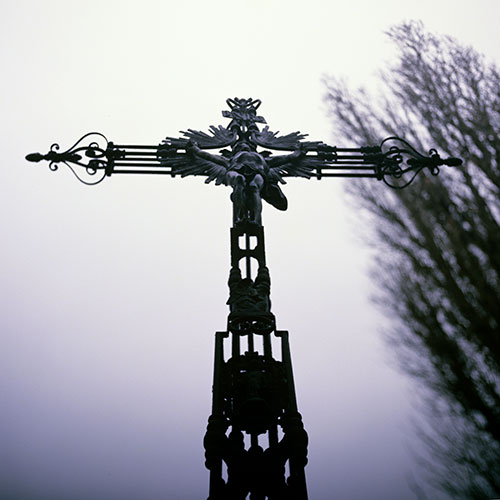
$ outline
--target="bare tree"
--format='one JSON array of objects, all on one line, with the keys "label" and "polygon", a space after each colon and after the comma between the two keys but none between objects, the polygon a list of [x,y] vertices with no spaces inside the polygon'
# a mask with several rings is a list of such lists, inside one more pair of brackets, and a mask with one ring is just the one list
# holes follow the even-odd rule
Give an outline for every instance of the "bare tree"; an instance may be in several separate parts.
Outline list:
[{"label": "bare tree", "polygon": [[379,286],[377,301],[395,321],[388,338],[395,348],[402,367],[408,374],[419,379],[425,387],[435,435],[426,437],[433,460],[431,468],[434,482],[454,498],[479,499],[500,497],[500,109],[500,74],[494,64],[487,63],[481,55],[451,38],[428,33],[420,22],[408,22],[392,28],[387,34],[399,49],[397,63],[381,74],[381,94],[375,99],[363,88],[351,91],[344,81],[329,77],[325,79],[327,104],[338,134],[357,143],[378,143],[386,135],[400,135],[424,150],[436,146],[442,152],[465,159],[464,167],[446,170],[437,177],[421,176],[408,189],[389,192],[385,186],[373,187],[373,183],[349,183],[348,192],[373,222],[372,242],[377,254],[373,273]]}]

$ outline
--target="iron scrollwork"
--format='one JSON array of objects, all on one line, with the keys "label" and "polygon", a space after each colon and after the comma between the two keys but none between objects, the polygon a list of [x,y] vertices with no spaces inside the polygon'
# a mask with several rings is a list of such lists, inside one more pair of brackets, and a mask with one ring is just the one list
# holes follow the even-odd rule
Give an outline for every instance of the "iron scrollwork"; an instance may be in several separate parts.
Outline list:
[{"label": "iron scrollwork", "polygon": [[27,160],[33,162],[48,161],[50,170],[57,171],[61,162],[68,167],[78,180],[87,185],[95,185],[101,182],[107,175],[111,175],[113,160],[120,157],[120,151],[114,148],[113,143],[109,141],[104,135],[98,132],[91,132],[86,134],[76,141],[71,147],[61,153],[59,144],[55,143],[51,145],[49,152],[44,155],[39,153],[31,153],[26,156]]},{"label": "iron scrollwork", "polygon": [[[380,145],[379,153],[371,154],[366,154],[365,161],[373,161],[376,165],[376,174],[378,179],[383,181],[388,186],[395,189],[403,189],[412,183],[416,177],[422,170],[427,169],[433,176],[437,176],[440,171],[439,167],[444,165],[449,166],[459,166],[463,163],[461,159],[452,157],[448,158],[442,158],[435,148],[430,149],[427,156],[421,153],[405,140],[396,136],[392,136],[383,140]],[[388,178],[396,180],[396,183],[390,182]],[[397,183],[398,179],[403,179],[403,183]],[[406,180],[404,180],[407,175],[411,176]]]}]

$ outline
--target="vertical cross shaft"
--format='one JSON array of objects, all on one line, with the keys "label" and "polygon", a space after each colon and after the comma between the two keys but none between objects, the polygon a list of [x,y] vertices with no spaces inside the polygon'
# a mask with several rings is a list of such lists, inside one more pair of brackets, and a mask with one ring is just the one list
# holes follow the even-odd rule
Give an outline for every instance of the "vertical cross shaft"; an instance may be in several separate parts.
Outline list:
[{"label": "vertical cross shaft", "polygon": [[[275,318],[271,312],[269,272],[265,262],[263,226],[245,220],[231,227],[231,269],[228,283],[230,291],[228,303],[230,308],[226,332],[216,332],[212,413],[204,440],[206,465],[210,472],[210,487],[209,500],[245,500],[250,493],[250,500],[308,500],[304,469],[307,462],[307,435],[297,408],[287,331],[276,331]],[[273,336],[280,345],[280,360],[273,357]],[[226,340],[231,349],[224,350]],[[244,268],[245,274],[243,278],[240,266]]]}]

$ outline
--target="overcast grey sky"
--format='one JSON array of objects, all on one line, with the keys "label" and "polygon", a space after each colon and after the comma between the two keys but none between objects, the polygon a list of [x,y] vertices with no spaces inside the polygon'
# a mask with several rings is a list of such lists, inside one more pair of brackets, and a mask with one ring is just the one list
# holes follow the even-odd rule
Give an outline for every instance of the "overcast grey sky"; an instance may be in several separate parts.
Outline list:
[{"label": "overcast grey sky", "polygon": [[[19,1],[4,1],[1,21],[2,117],[1,275],[0,432],[0,499],[115,500],[200,499],[208,495],[208,474],[203,465],[202,439],[210,409],[214,331],[225,329],[231,212],[228,190],[191,179],[115,176],[95,187],[85,187],[63,168],[53,174],[46,166],[25,163],[25,153],[47,150],[54,141],[66,148],[87,131],[97,130],[115,142],[155,144],[188,128],[201,129],[228,122],[221,115],[227,97],[262,98],[261,113],[275,132],[305,131],[313,139],[336,144],[322,101],[322,75],[344,75],[356,84],[373,82],[375,73],[395,55],[383,32],[401,20],[421,19],[430,30],[451,34],[498,61],[500,2],[493,0],[461,1],[260,1]],[[367,301],[372,289],[367,276],[370,255],[356,236],[365,231],[354,209],[344,203],[341,180],[292,180],[284,189],[291,207],[284,213],[264,208],[268,264],[271,272],[273,309],[280,329],[289,329],[299,406],[310,437],[308,481],[311,500],[356,499],[412,500],[406,477],[422,474],[408,450],[419,446],[411,434],[410,417],[419,413],[412,399],[413,385],[391,367],[391,358],[379,335],[386,322]]]}]

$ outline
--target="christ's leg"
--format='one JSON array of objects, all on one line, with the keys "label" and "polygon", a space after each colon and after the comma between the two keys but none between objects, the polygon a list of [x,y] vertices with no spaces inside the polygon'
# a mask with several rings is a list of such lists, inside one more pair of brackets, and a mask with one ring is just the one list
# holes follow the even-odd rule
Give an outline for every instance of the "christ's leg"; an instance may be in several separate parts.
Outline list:
[{"label": "christ's leg", "polygon": [[231,199],[233,202],[233,216],[234,214],[233,223],[235,224],[247,218],[245,177],[234,171],[228,171],[226,179],[228,185],[232,186],[233,190],[231,195]]},{"label": "christ's leg", "polygon": [[261,225],[262,200],[261,195],[261,190],[264,184],[263,178],[260,174],[256,174],[253,178],[248,185],[248,190],[250,218],[251,221]]}]

